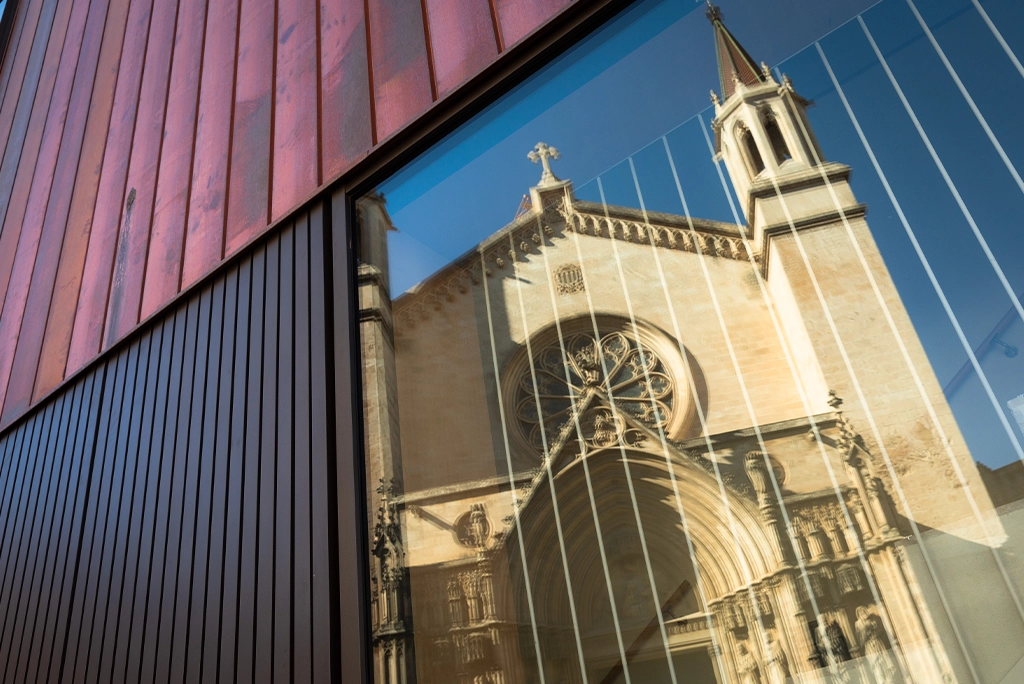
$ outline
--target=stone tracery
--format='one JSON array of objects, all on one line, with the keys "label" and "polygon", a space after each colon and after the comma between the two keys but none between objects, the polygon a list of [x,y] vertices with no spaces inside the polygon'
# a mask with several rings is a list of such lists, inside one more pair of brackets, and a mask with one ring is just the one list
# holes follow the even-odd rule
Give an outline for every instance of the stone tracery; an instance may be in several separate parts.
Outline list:
[{"label": "stone tracery", "polygon": [[615,445],[627,429],[627,417],[654,431],[665,429],[671,421],[676,402],[675,384],[666,363],[651,346],[619,329],[596,336],[591,332],[578,332],[564,338],[564,343],[557,339],[535,352],[531,364],[521,370],[516,382],[515,409],[516,417],[530,445],[539,451],[564,442],[578,430],[588,448],[601,448]]}]

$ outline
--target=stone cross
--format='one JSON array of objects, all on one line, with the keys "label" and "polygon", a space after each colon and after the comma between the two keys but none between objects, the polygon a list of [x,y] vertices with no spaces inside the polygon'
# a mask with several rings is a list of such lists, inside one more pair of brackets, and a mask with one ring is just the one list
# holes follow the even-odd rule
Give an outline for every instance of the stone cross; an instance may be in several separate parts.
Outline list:
[{"label": "stone cross", "polygon": [[550,159],[559,159],[560,155],[559,151],[543,142],[538,142],[533,151],[528,153],[528,158],[534,163],[541,163],[543,168],[542,176],[539,185],[543,186],[561,182],[552,172],[550,166]]}]

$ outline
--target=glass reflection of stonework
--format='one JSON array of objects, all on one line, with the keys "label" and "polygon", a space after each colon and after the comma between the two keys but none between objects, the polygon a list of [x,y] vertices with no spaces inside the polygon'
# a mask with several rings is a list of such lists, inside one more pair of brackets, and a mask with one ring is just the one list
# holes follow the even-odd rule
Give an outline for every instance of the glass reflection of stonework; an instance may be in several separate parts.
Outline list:
[{"label": "glass reflection of stonework", "polygon": [[598,339],[591,333],[577,333],[564,340],[564,346],[558,340],[536,352],[530,367],[521,372],[518,382],[516,400],[516,414],[531,445],[544,450],[574,434],[577,428],[588,445],[599,448],[613,445],[626,428],[623,413],[653,431],[664,430],[672,417],[674,385],[663,362],[655,351],[623,332],[615,331],[603,335]]}]

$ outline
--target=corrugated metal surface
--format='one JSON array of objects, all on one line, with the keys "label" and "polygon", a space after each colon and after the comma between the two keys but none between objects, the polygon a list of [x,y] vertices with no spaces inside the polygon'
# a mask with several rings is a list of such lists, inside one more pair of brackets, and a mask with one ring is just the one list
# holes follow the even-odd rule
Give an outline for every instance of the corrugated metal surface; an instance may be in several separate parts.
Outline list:
[{"label": "corrugated metal surface", "polygon": [[390,136],[568,4],[566,0],[22,0],[0,74],[0,298],[0,426],[9,424],[39,399],[240,248]]},{"label": "corrugated metal surface", "polygon": [[328,611],[338,602],[330,587],[331,518],[327,379],[327,286],[322,210],[304,215],[154,321],[147,330],[50,399],[0,439],[0,682],[330,681],[334,664],[331,651],[337,630]]}]

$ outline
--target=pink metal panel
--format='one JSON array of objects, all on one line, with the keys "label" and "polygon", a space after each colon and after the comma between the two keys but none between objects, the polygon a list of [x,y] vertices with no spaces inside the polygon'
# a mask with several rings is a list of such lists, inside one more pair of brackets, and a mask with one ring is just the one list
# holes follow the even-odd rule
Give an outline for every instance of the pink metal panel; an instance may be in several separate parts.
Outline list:
[{"label": "pink metal panel", "polygon": [[[157,171],[162,159],[162,150],[178,151],[162,145],[165,140],[165,109],[172,48],[172,32],[165,29],[173,24],[169,21],[172,8],[162,7],[173,3],[155,2],[137,113],[126,185],[124,208],[121,214],[117,248],[115,252],[103,344],[105,349],[121,338],[139,322],[144,280],[147,276],[147,250],[155,247],[150,245],[150,235],[157,184]],[[191,162],[191,150],[179,152]],[[171,113],[167,106],[168,126]]]},{"label": "pink metal panel", "polygon": [[372,118],[370,95],[364,0],[324,0],[321,4],[321,54],[322,140],[323,178],[327,180],[338,175],[355,161],[365,155],[373,145]]},{"label": "pink metal panel", "polygon": [[370,28],[370,48],[375,107],[377,142],[381,141],[409,122],[430,105],[433,99],[431,77],[420,0],[368,0],[368,20]]},{"label": "pink metal panel", "polygon": [[8,45],[7,54],[14,56],[4,61],[5,79],[3,100],[0,106],[0,151],[5,150],[13,121],[26,71],[41,11],[45,0],[36,0],[30,3],[19,13],[18,24],[13,28],[12,39],[17,39],[17,45]]},{"label": "pink metal panel", "polygon": [[[68,220],[51,302],[46,329],[39,356],[40,362],[35,384],[33,401],[37,401],[62,381],[64,377],[90,233],[91,222],[97,194],[114,99],[114,93],[129,10],[129,0],[114,0],[111,4],[99,57],[87,124],[68,216]],[[148,21],[140,28],[145,33]]]},{"label": "pink metal panel", "polygon": [[242,0],[240,21],[233,124],[233,134],[225,238],[225,253],[231,254],[265,228],[269,219],[269,201],[272,91],[274,60],[274,0]]},{"label": "pink metal panel", "polygon": [[[125,192],[126,179],[151,20],[152,0],[132,0],[126,33],[118,69],[117,82],[94,210],[89,223],[82,228],[88,232],[88,245],[76,310],[66,369],[69,374],[81,368],[100,351],[112,268]],[[175,2],[165,2],[158,9],[156,20],[166,19],[166,9],[170,9],[172,22]]]},{"label": "pink metal panel", "polygon": [[[77,0],[71,9],[69,28],[66,33],[43,130],[12,270],[0,318],[0,403],[4,402],[12,369],[15,350],[25,311],[31,279],[42,234],[42,229],[60,147],[63,126],[68,112],[70,96],[87,17],[88,0]],[[9,211],[8,220],[12,218]]]},{"label": "pink metal panel", "polygon": [[425,0],[427,11],[431,49],[439,98],[443,96],[481,70],[498,55],[498,46],[489,0]]},{"label": "pink metal panel", "polygon": [[181,282],[182,290],[213,268],[222,260],[226,213],[226,201],[234,93],[235,65],[239,0],[211,0],[208,9],[202,76],[196,133],[196,141]]},{"label": "pink metal panel", "polygon": [[503,42],[506,47],[511,46],[553,17],[572,2],[572,0],[495,0]]},{"label": "pink metal panel", "polygon": [[27,116],[22,112],[15,124],[18,128],[16,138],[19,143],[9,145],[0,168],[0,216],[4,217],[0,231],[0,300],[6,294],[15,259],[45,122],[72,6],[69,1],[58,5],[49,32],[40,27],[39,46],[45,45],[40,70],[29,74],[23,86],[21,96],[31,102],[31,109]]},{"label": "pink metal panel", "polygon": [[[180,0],[164,128],[163,152],[160,163],[142,305],[143,316],[147,316],[175,296],[179,290],[181,261],[193,155],[197,104],[203,54],[205,15],[205,3],[200,0]],[[108,339],[113,340],[121,335],[112,335]]]},{"label": "pink metal panel", "polygon": [[319,95],[318,70],[319,54],[316,0],[292,0],[278,4],[276,79],[275,89],[273,173],[271,218],[276,219],[312,194],[319,182]]},{"label": "pink metal panel", "polygon": [[[109,2],[105,0],[92,0],[78,56],[59,148],[51,182],[53,191],[48,194],[36,258],[27,292],[27,302],[14,353],[14,361],[3,407],[0,423],[7,423],[28,409],[32,399],[42,340],[49,314],[55,279],[64,240],[72,193],[79,161],[104,29],[107,19]],[[120,0],[126,9],[127,0]],[[120,14],[123,25],[123,10]]]}]

